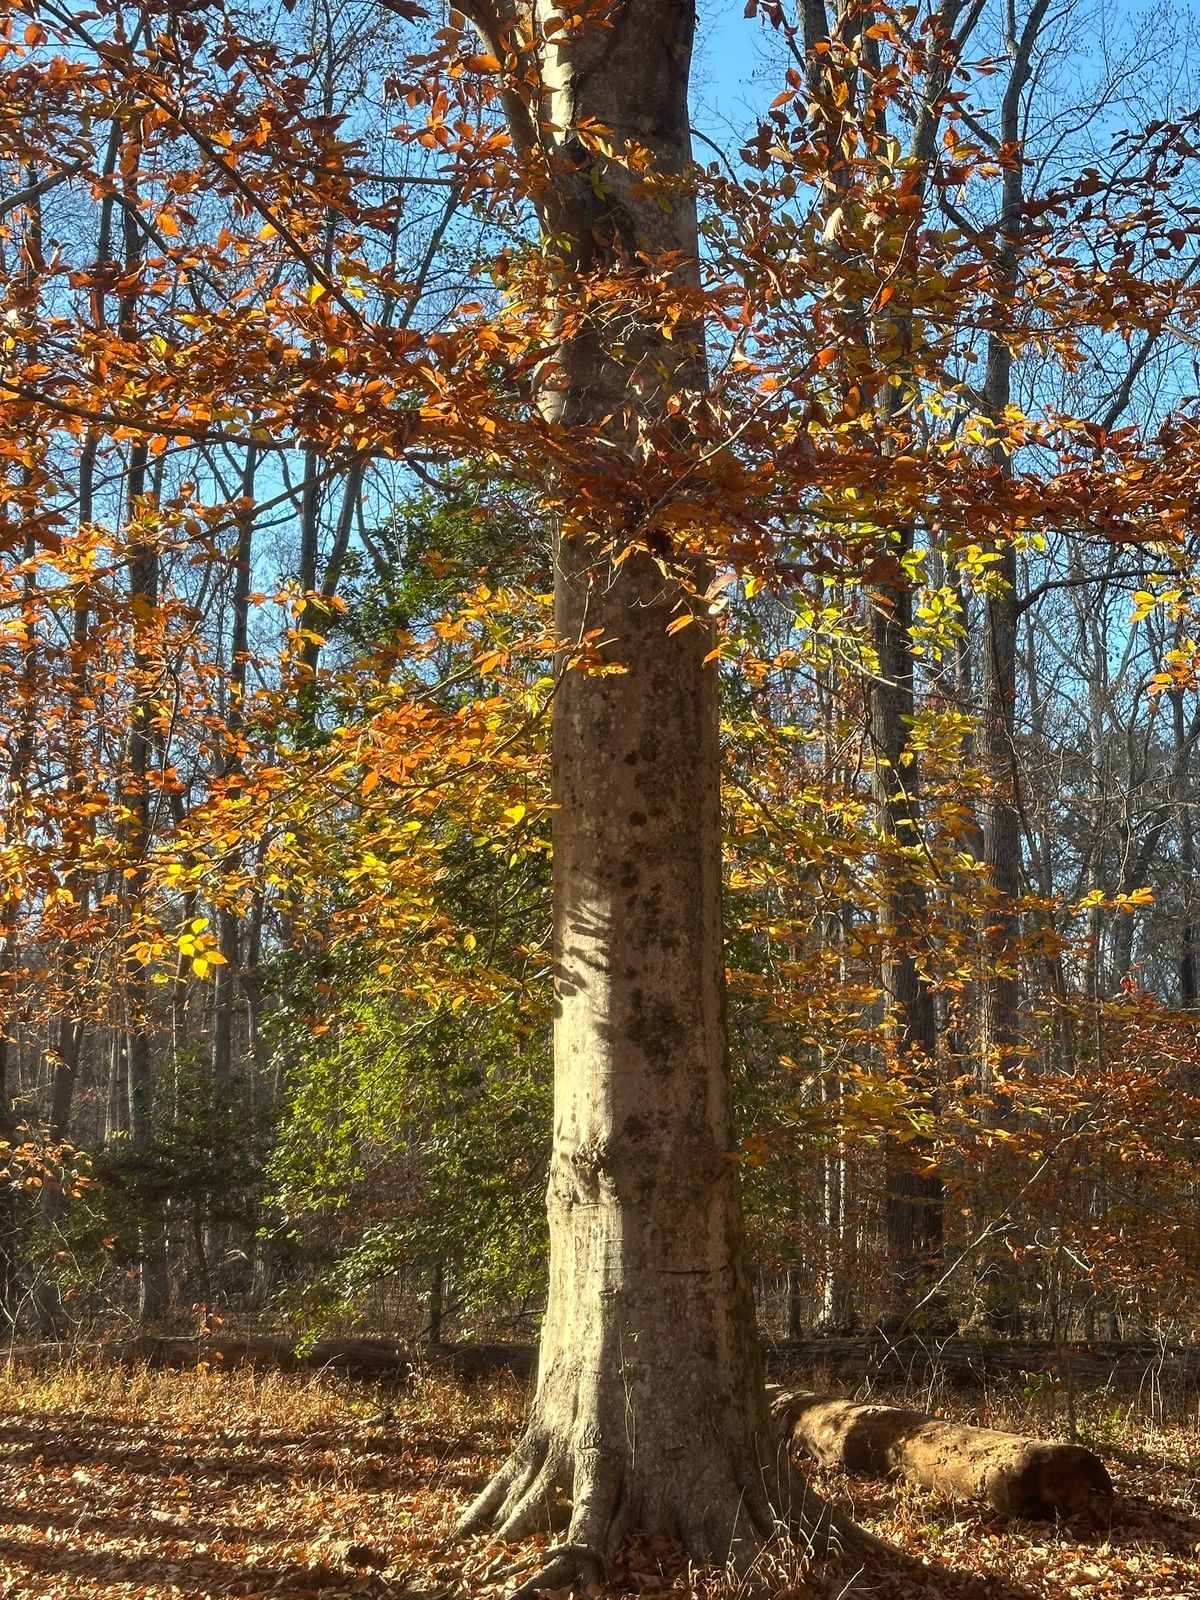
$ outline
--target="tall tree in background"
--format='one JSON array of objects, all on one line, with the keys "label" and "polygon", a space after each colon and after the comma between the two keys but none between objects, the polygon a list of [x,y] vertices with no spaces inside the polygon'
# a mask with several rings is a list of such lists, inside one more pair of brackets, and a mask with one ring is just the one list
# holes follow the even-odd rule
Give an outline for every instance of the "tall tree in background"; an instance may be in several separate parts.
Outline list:
[{"label": "tall tree in background", "polygon": [[[988,1088],[996,1071],[1002,1074],[1018,1039],[1018,902],[1021,864],[1019,771],[1016,744],[1017,643],[1019,607],[1016,545],[1009,537],[999,543],[998,584],[987,595],[984,608],[983,709],[984,746],[992,790],[983,817],[983,858],[996,901],[988,940],[990,956],[981,986],[981,1057],[983,1082]],[[1009,0],[1004,39],[1012,62],[1000,110],[999,141],[1004,160],[994,291],[995,326],[988,340],[983,400],[988,414],[1000,431],[1012,396],[1012,333],[1020,266],[1020,238],[1025,187],[1021,126],[1023,100],[1034,65],[1035,51],[1049,0],[1036,0],[1018,27],[1016,6]],[[1012,477],[1012,450],[998,442],[991,454],[998,479]]]}]

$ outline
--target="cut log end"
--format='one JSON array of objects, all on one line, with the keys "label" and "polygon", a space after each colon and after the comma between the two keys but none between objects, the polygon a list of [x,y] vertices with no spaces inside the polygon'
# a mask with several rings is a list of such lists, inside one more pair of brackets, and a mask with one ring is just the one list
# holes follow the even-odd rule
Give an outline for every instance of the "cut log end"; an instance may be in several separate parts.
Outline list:
[{"label": "cut log end", "polygon": [[1104,1463],[1089,1449],[1064,1443],[1027,1441],[1016,1460],[991,1475],[988,1486],[989,1499],[996,1510],[1015,1516],[1068,1518],[1085,1514],[1104,1519],[1111,1513],[1114,1499],[1114,1486]]},{"label": "cut log end", "polygon": [[1083,1447],[973,1427],[894,1407],[858,1403],[801,1391],[774,1391],[771,1409],[785,1437],[801,1446],[820,1464],[870,1476],[898,1477],[948,1495],[985,1499],[999,1514],[1033,1518],[1089,1516],[1103,1520],[1111,1511],[1114,1495],[1112,1481],[1101,1459]]}]

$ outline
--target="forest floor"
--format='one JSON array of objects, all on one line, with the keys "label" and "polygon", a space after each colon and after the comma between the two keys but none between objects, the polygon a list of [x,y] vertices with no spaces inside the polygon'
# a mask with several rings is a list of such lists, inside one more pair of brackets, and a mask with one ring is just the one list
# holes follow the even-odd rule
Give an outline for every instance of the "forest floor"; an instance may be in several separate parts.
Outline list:
[{"label": "forest floor", "polygon": [[[515,1436],[524,1404],[523,1388],[508,1377],[467,1389],[435,1377],[406,1394],[315,1376],[246,1371],[170,1373],[67,1365],[39,1372],[0,1366],[0,1597],[13,1600],[195,1600],[229,1596],[300,1600],[361,1596],[392,1600],[499,1600],[535,1562],[534,1546],[508,1547],[483,1537],[453,1547],[447,1538],[456,1514]],[[907,1487],[814,1473],[815,1484],[913,1559],[901,1569],[855,1576],[848,1571],[808,1572],[798,1552],[784,1552],[764,1564],[756,1589],[793,1600],[829,1600],[859,1595],[1005,1600],[1197,1600],[1200,1595],[1200,1421],[1196,1398],[1154,1396],[1156,1416],[1148,1418],[1138,1397],[1083,1393],[1076,1397],[1080,1441],[1103,1454],[1119,1492],[1111,1527],[1004,1521],[984,1506],[943,1500]],[[713,1575],[691,1579],[666,1541],[643,1541],[625,1551],[613,1583],[592,1593],[734,1600],[751,1589]],[[962,1420],[1061,1437],[1063,1396],[1044,1380],[1028,1391],[949,1394],[943,1410]],[[938,1395],[895,1395],[912,1403],[938,1402]]]}]

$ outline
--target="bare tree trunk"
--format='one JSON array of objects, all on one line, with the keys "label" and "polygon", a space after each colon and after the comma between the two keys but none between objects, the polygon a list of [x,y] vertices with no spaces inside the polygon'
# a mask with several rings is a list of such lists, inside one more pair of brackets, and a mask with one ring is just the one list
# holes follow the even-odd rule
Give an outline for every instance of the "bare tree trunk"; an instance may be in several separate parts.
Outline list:
[{"label": "bare tree trunk", "polygon": [[[1020,612],[1016,550],[1008,540],[1000,547],[996,584],[985,596],[983,680],[984,755],[992,788],[984,811],[984,861],[994,898],[987,968],[981,983],[981,1058],[983,1085],[990,1086],[995,1068],[1003,1066],[1018,1044],[1018,899],[1020,891],[1020,803],[1016,742],[1017,634]],[[1017,290],[1025,171],[1020,152],[1022,96],[1032,73],[1033,53],[1049,0],[1034,0],[1018,38],[1011,6],[1008,44],[1012,65],[1001,108],[1000,145],[1009,153],[1002,180],[1000,227],[993,300],[998,328],[988,339],[984,400],[988,412],[999,424],[1011,400],[1013,357],[1004,326],[1011,317]],[[993,453],[994,470],[1002,480],[1012,477],[1011,454],[998,446]]]},{"label": "bare tree trunk", "polygon": [[[1019,1047],[1019,899],[1021,883],[1020,799],[1016,732],[1018,596],[1016,547],[1006,539],[998,549],[997,581],[984,600],[983,755],[990,784],[983,817],[983,859],[991,892],[986,961],[980,984],[980,1081],[985,1092],[997,1093],[997,1082]],[[999,427],[1011,401],[1013,356],[1006,334],[1017,292],[1025,172],[1020,152],[1022,96],[1032,73],[1033,53],[1049,0],[1034,0],[1018,37],[1014,9],[1010,5],[1008,46],[1012,64],[1000,114],[1000,145],[1009,153],[1002,180],[1000,224],[993,303],[997,327],[989,336],[984,387],[984,405]],[[989,1282],[987,1316],[992,1324],[1015,1332],[1020,1320],[1017,1290],[1008,1261],[996,1258],[984,1270]],[[1013,475],[1009,450],[997,445],[992,456],[996,476],[1004,481]],[[990,1114],[1002,1119],[1002,1104],[994,1103]]]},{"label": "bare tree trunk", "polygon": [[[72,1105],[79,1070],[83,1032],[82,1025],[69,1017],[63,1017],[58,1026],[56,1049],[52,1057],[49,1111],[47,1122],[47,1139],[52,1148],[65,1140],[69,1131]],[[65,1321],[61,1290],[56,1277],[47,1268],[36,1287],[34,1295],[35,1312],[39,1328],[49,1336],[62,1331]],[[48,1235],[53,1236],[62,1207],[63,1192],[61,1183],[45,1182],[40,1197],[41,1222]]]},{"label": "bare tree trunk", "polygon": [[444,1299],[445,1280],[443,1264],[437,1261],[431,1271],[427,1302],[427,1319],[425,1337],[428,1344],[436,1346],[442,1344],[445,1308]]},{"label": "bare tree trunk", "polygon": [[[254,521],[254,497],[259,451],[253,444],[247,448],[240,487],[231,610],[226,727],[228,750],[222,775],[231,801],[237,798],[243,766],[241,747],[249,649],[249,621]],[[226,1107],[234,1090],[234,1019],[242,944],[240,921],[236,908],[222,904],[217,910],[218,951],[222,960],[214,968],[211,1058],[214,1099],[219,1106]],[[202,1245],[211,1285],[222,1288],[222,1268],[228,1245],[228,1225],[208,1214],[204,1220]],[[233,848],[223,856],[223,871],[235,879],[241,866],[241,851]]]},{"label": "bare tree trunk", "polygon": [[[697,1559],[749,1557],[791,1509],[786,1462],[775,1468],[741,1214],[724,1021],[718,734],[712,622],[668,563],[639,552],[632,448],[637,419],[661,419],[667,397],[705,384],[702,330],[679,328],[667,342],[655,318],[609,330],[597,314],[560,343],[540,403],[547,425],[577,442],[594,439],[596,492],[559,531],[555,563],[556,626],[567,641],[596,630],[609,673],[566,671],[555,704],[552,763],[554,796],[555,1106],[549,1194],[550,1278],[532,1417],[515,1454],[463,1517],[463,1532],[493,1520],[509,1540],[541,1523],[559,1491],[572,1500],[567,1548],[523,1592],[598,1573],[631,1529],[669,1533]],[[601,126],[618,147],[635,137],[661,174],[684,174],[690,159],[687,86],[694,17],[692,0],[628,0],[609,14],[609,26],[564,29],[550,0],[538,0],[535,38],[551,22],[540,62],[546,93],[538,108],[509,103],[511,130],[520,150],[541,142],[553,181],[544,225],[576,273],[677,252],[679,282],[694,284],[698,249],[695,204],[682,185],[648,195],[623,164],[606,160],[580,128]],[[503,18],[469,6],[495,54]],[[668,631],[688,611],[693,625]]]},{"label": "bare tree trunk", "polygon": [[[84,730],[89,687],[88,648],[91,625],[90,593],[86,579],[79,582],[73,601],[65,754],[67,788],[74,799],[83,795],[87,782]],[[49,1136],[52,1143],[66,1140],[70,1133],[75,1091],[79,1076],[84,1030],[80,1019],[65,1011],[59,1023],[55,1068],[50,1095]],[[81,535],[93,524],[96,467],[100,436],[90,427],[80,450],[78,524]],[[63,1306],[58,1283],[48,1279],[39,1286],[35,1304],[39,1325],[46,1332],[57,1332],[63,1325]],[[101,203],[96,254],[97,265],[110,260],[114,197],[110,190]],[[62,1204],[62,1188],[47,1184],[42,1193],[42,1220],[47,1229],[53,1229]],[[67,942],[59,957],[65,986],[76,983],[74,968],[83,954],[73,940]],[[91,886],[86,875],[73,885],[74,872],[68,871],[64,880],[73,890],[81,919],[86,919]],[[120,123],[113,121],[102,170],[108,179],[114,173],[120,146]],[[97,333],[106,323],[106,295],[99,286],[92,291],[92,314]],[[92,837],[90,824],[83,839]]]},{"label": "bare tree trunk", "polygon": [[1183,921],[1180,935],[1179,968],[1180,1004],[1187,1009],[1195,1009],[1200,998],[1197,965],[1197,947],[1200,936],[1196,923],[1197,865],[1194,823],[1192,815],[1193,788],[1188,757],[1190,753],[1185,726],[1182,690],[1171,693],[1172,719],[1176,765],[1174,790],[1180,867],[1180,890],[1183,909]]},{"label": "bare tree trunk", "polygon": [[[152,832],[151,782],[156,718],[154,689],[157,666],[153,646],[147,647],[159,603],[159,556],[152,537],[145,537],[139,525],[147,488],[148,448],[143,439],[131,444],[125,476],[124,516],[131,535],[129,554],[129,597],[132,621],[132,697],[123,802],[128,820],[125,837],[129,869],[127,904],[135,911],[146,891],[145,863]],[[129,1128],[133,1149],[144,1160],[152,1148],[154,1087],[151,1030],[152,1003],[147,960],[131,955],[126,986],[127,1035],[126,1048]],[[157,1196],[143,1199],[139,1235],[139,1316],[144,1322],[158,1319],[165,1309],[168,1289],[164,1234]],[[128,203],[124,210],[124,268],[126,280],[135,279],[141,268],[141,237],[136,218],[136,178],[125,177]],[[118,321],[121,337],[132,344],[136,336],[136,297],[126,296],[121,299]]]},{"label": "bare tree trunk", "polygon": [[[33,506],[25,502],[23,508],[25,528],[21,554],[24,569],[21,584],[21,666],[16,712],[16,726],[5,784],[1,840],[6,841],[29,824],[28,808],[30,768],[34,752],[34,726],[38,641],[38,620],[35,592],[34,565],[37,549]],[[19,956],[21,897],[15,892],[6,896],[0,930],[0,1141],[16,1144],[16,1120],[12,1109],[17,1096],[13,1070],[18,1066],[17,1023],[18,1014],[17,987]],[[20,1267],[15,1184],[0,1183],[0,1317],[12,1321],[16,1318]],[[30,474],[26,472],[24,487],[29,487]]]},{"label": "bare tree trunk", "polygon": [[[893,575],[868,589],[872,639],[878,663],[869,688],[876,813],[884,845],[883,888],[879,908],[887,1031],[894,1062],[920,1100],[931,1103],[937,1044],[937,1014],[933,996],[913,948],[927,922],[927,893],[915,853],[921,839],[918,759],[910,738],[915,708],[912,576],[906,560],[914,550],[914,528],[904,525],[887,534],[883,555]],[[889,1322],[903,1321],[921,1301],[936,1271],[943,1240],[943,1192],[940,1178],[917,1169],[929,1147],[925,1138],[904,1144],[891,1135],[885,1141],[885,1216],[889,1278]],[[850,61],[864,61],[876,78],[880,73],[878,44],[871,31],[874,7],[836,5],[832,30],[825,0],[807,0],[803,12],[807,74],[818,104],[842,109],[826,111],[830,198],[843,206],[854,201],[854,172],[842,119],[853,121],[863,73],[828,47],[836,40],[854,49]],[[923,206],[951,71],[978,13],[963,15],[966,0],[941,0],[930,20],[928,75],[913,128],[914,200]],[[871,314],[863,304],[855,313],[864,350],[888,351],[889,374],[901,383],[913,378],[905,351],[912,348],[912,318],[904,313]],[[891,451],[900,422],[900,386],[884,385],[879,403],[884,429],[882,450]],[[897,277],[917,276],[919,229],[910,227]],[[876,133],[887,135],[885,112],[875,112]]]},{"label": "bare tree trunk", "polygon": [[[874,749],[876,805],[885,844],[893,847],[896,856],[886,864],[880,922],[883,935],[883,979],[889,1025],[898,1064],[909,1074],[913,1085],[930,1083],[937,1051],[936,1018],[933,995],[920,972],[912,942],[927,921],[927,897],[914,854],[921,840],[915,762],[905,760],[914,713],[911,586],[899,565],[912,540],[909,534],[895,551],[900,580],[875,592],[871,627],[879,667],[871,689],[871,726]],[[892,1318],[905,1318],[922,1301],[941,1255],[943,1234],[943,1190],[940,1178],[913,1170],[928,1140],[914,1139],[908,1148],[889,1137],[885,1147],[886,1175],[885,1209]]]},{"label": "bare tree trunk", "polygon": [[[152,806],[150,788],[154,712],[151,690],[154,662],[134,643],[134,699],[129,737],[127,808],[133,819],[128,838],[134,873],[130,896],[135,902],[145,889],[144,861],[150,844]],[[126,1047],[129,1105],[129,1127],[133,1148],[144,1159],[152,1147],[154,1089],[151,1026],[151,995],[146,963],[134,957],[126,986],[129,1027]],[[158,1319],[165,1311],[168,1290],[164,1232],[158,1195],[143,1195],[139,1245],[139,1317],[144,1323]],[[136,547],[130,565],[130,596],[136,608],[141,603],[151,611],[158,606],[158,556],[150,545]],[[140,442],[132,447],[127,475],[128,505],[133,508],[145,489],[146,449]]]},{"label": "bare tree trunk", "polygon": [[[3,793],[0,797],[0,843],[16,842],[33,821],[30,809],[30,777],[35,754],[41,610],[37,593],[38,501],[33,493],[35,441],[29,440],[29,452],[12,505],[23,528],[20,550],[20,668],[13,694],[14,726]],[[17,1098],[14,1067],[19,1075],[19,1004],[17,991],[20,957],[22,895],[15,879],[5,897],[0,926],[0,1142],[16,1144],[17,1121],[12,1111]],[[0,1316],[15,1324],[21,1266],[15,1183],[0,1183]],[[31,263],[44,257],[40,200],[34,199],[25,229],[23,257]],[[18,276],[17,289],[36,310],[39,292],[35,270]],[[32,165],[28,168],[29,188],[36,193],[36,174]]]}]

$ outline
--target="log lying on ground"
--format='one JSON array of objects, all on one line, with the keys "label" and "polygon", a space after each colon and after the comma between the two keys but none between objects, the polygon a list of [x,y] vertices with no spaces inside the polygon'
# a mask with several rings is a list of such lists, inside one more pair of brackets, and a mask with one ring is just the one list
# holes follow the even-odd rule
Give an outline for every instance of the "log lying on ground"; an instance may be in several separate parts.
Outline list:
[{"label": "log lying on ground", "polygon": [[479,1381],[503,1373],[510,1374],[520,1380],[529,1380],[536,1374],[538,1353],[536,1346],[521,1344],[491,1344],[485,1345],[441,1344],[428,1346],[424,1355],[434,1367],[448,1367],[459,1380],[465,1382]]},{"label": "log lying on ground", "polygon": [[1200,1383],[1200,1348],[1179,1346],[1166,1349],[1144,1343],[1070,1344],[1060,1347],[961,1338],[929,1340],[908,1336],[902,1338],[835,1336],[768,1344],[765,1353],[769,1371],[781,1375],[819,1366],[832,1383],[852,1385],[869,1378],[891,1384],[940,1382],[970,1389],[989,1379],[1016,1380],[1030,1373],[1048,1372],[1086,1382],[1139,1384],[1152,1374],[1159,1382]]},{"label": "log lying on ground", "polygon": [[536,1369],[537,1348],[527,1345],[432,1345],[415,1352],[386,1337],[362,1336],[320,1339],[297,1350],[297,1339],[288,1336],[238,1335],[212,1334],[203,1338],[142,1335],[103,1348],[107,1354],[122,1362],[183,1369],[205,1363],[211,1368],[230,1369],[243,1366],[273,1367],[285,1371],[334,1371],[356,1379],[410,1384],[419,1365],[450,1371],[459,1381],[476,1382],[500,1373],[511,1373],[519,1379],[528,1379]]},{"label": "log lying on ground", "polygon": [[1104,1517],[1112,1506],[1114,1487],[1101,1459],[1085,1448],[950,1422],[921,1413],[882,1405],[862,1404],[808,1392],[774,1390],[771,1409],[785,1437],[803,1446],[819,1464],[871,1476],[897,1476],[947,1494],[985,1498],[997,1512],[1010,1516],[1067,1518],[1084,1512]]},{"label": "log lying on ground", "polygon": [[106,1356],[128,1364],[144,1363],[150,1367],[184,1369],[206,1364],[212,1369],[230,1369],[246,1366],[267,1367],[285,1371],[334,1371],[359,1379],[412,1383],[414,1366],[407,1350],[388,1338],[326,1338],[298,1349],[295,1337],[232,1334],[189,1337],[143,1335],[101,1348]]},{"label": "log lying on ground", "polygon": [[[765,1345],[767,1370],[784,1382],[807,1369],[820,1368],[820,1381],[851,1385],[867,1380],[896,1385],[942,1383],[973,1389],[992,1379],[1015,1381],[1030,1373],[1048,1372],[1090,1383],[1140,1384],[1152,1375],[1158,1383],[1200,1383],[1200,1348],[1157,1349],[1149,1345],[1069,1346],[1062,1348],[961,1340],[928,1343],[914,1339],[825,1338]],[[411,1351],[389,1339],[367,1336],[321,1341],[300,1361],[295,1356],[295,1337],[271,1335],[229,1337],[204,1341],[146,1336],[112,1343],[46,1343],[5,1348],[9,1356],[38,1365],[83,1357],[148,1361],[152,1364],[195,1365],[214,1346],[230,1351],[233,1362],[282,1365],[292,1370],[329,1366],[353,1376],[390,1381],[404,1375],[411,1355],[416,1364],[446,1369],[468,1382],[506,1371],[523,1380],[536,1371],[537,1347],[526,1344],[481,1345],[453,1344],[420,1347]]]}]

